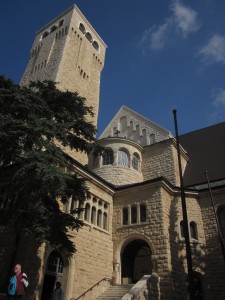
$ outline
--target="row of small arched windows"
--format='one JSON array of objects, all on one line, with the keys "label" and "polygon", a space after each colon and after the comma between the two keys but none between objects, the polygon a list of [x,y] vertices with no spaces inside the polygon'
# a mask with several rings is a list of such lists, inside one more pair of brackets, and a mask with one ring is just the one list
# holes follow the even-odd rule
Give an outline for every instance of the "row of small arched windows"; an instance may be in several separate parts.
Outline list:
[{"label": "row of small arched windows", "polygon": [[141,204],[139,205],[134,205],[126,207],[123,207],[122,212],[122,225],[128,225],[133,224],[146,222],[146,208],[145,204]]},{"label": "row of small arched windows", "polygon": [[[225,238],[225,207],[221,207],[223,208],[219,208],[218,211],[217,217],[218,217],[219,224],[222,237]],[[192,220],[189,224],[189,228],[190,236],[192,239],[198,240],[198,233],[197,224],[193,221]],[[182,220],[180,223],[180,233],[182,238],[184,238],[184,225]]]},{"label": "row of small arched windows", "polygon": [[108,217],[107,212],[104,212],[100,209],[97,210],[95,206],[93,206],[91,207],[89,203],[86,203],[85,207],[84,220],[90,223],[106,230],[108,229]]},{"label": "row of small arched windows", "polygon": [[90,197],[90,199],[86,200],[91,202],[83,204],[82,202],[77,199],[70,199],[69,202],[65,205],[64,209],[68,212],[75,212],[77,208],[78,209],[83,209],[83,211],[78,213],[78,217],[83,220],[87,222],[97,226],[105,230],[109,229],[108,228],[108,213],[109,205],[101,199],[96,199],[98,198],[94,196],[90,196]]},{"label": "row of small arched windows", "polygon": [[84,34],[87,39],[98,52],[99,50],[99,43],[98,45],[97,41],[94,41],[90,32],[87,32],[85,27],[81,22],[79,26],[80,31]]},{"label": "row of small arched windows", "polygon": [[[191,240],[192,239],[198,240],[198,235],[197,224],[193,221],[192,220],[189,224],[189,228]],[[184,232],[184,223],[183,219],[180,223],[180,234],[183,239],[185,237]]]},{"label": "row of small arched windows", "polygon": [[58,28],[62,26],[64,22],[64,20],[61,20],[58,25],[58,26],[55,25],[51,27],[49,31],[45,31],[42,36],[42,39],[46,37],[51,33],[57,29]]},{"label": "row of small arched windows", "polygon": [[[133,169],[138,170],[140,169],[140,158],[138,154],[136,153],[133,154],[131,158],[129,153],[127,150],[119,149],[117,155],[117,165],[125,166],[129,167],[130,165],[130,160],[131,160],[131,164],[133,168]],[[114,162],[114,154],[112,149],[110,148],[106,148],[103,154],[103,159],[102,164],[105,165],[112,165]]]}]

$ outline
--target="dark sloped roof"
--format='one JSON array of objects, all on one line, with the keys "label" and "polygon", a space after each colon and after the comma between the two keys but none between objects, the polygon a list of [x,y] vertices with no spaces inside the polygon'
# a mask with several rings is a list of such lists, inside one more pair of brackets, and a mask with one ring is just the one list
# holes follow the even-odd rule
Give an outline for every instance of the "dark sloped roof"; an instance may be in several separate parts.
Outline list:
[{"label": "dark sloped roof", "polygon": [[210,181],[214,181],[225,178],[225,122],[182,135],[179,137],[180,143],[187,152],[187,154],[190,160],[185,171],[184,176],[184,182],[185,186],[190,186],[200,184],[206,182],[205,170],[206,172],[207,170]]}]

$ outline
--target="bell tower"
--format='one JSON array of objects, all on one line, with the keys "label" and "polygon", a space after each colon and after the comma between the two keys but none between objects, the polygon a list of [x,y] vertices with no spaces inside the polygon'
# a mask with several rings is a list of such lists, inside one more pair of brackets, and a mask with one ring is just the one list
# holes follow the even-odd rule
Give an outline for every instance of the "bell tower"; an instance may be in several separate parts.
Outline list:
[{"label": "bell tower", "polygon": [[33,45],[30,52],[30,58],[28,64],[21,81],[21,85],[28,85],[30,81],[45,80],[52,80],[58,83],[58,88],[62,90],[69,90],[73,92],[77,91],[79,95],[86,98],[86,104],[93,107],[94,117],[89,120],[97,127],[97,122],[99,106],[100,84],[101,71],[104,65],[106,45],[91,25],[78,8],[74,5],[61,14],[37,32]]}]

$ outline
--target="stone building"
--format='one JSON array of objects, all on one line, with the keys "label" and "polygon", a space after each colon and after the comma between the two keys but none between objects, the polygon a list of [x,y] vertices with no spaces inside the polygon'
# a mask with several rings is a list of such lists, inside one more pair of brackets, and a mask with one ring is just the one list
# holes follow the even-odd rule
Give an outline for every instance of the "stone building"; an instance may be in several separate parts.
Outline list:
[{"label": "stone building", "polygon": [[[56,280],[60,280],[65,292],[65,300],[74,299],[92,300],[99,299],[107,299],[107,293],[122,299],[187,299],[187,266],[184,236],[176,139],[169,131],[127,107],[122,106],[100,137],[98,143],[106,148],[102,156],[87,156],[64,149],[73,158],[73,168],[70,172],[77,172],[86,179],[90,192],[90,197],[86,199],[83,205],[86,210],[79,216],[84,222],[83,228],[77,232],[71,232],[78,251],[69,259],[44,244],[37,250],[31,240],[20,240],[16,260],[21,261],[30,278],[30,286],[27,292],[27,299],[48,300]],[[193,268],[195,278],[197,299],[225,299],[225,265],[218,234],[219,229],[223,243],[225,238],[225,122],[180,136],[180,145],[181,160],[184,182]],[[97,125],[101,73],[104,64],[106,45],[76,6],[73,6],[37,32],[31,51],[29,62],[21,82],[22,86],[28,84],[30,80],[50,79],[60,83],[60,88],[78,92],[87,99],[88,104],[94,107],[95,116],[92,121]],[[1,228],[0,246],[1,274],[6,274],[14,240],[13,234],[9,228]],[[68,211],[79,206],[78,202],[70,202],[64,209]],[[207,171],[210,179],[210,191],[205,171]],[[0,279],[1,284],[5,279],[4,275]]]}]

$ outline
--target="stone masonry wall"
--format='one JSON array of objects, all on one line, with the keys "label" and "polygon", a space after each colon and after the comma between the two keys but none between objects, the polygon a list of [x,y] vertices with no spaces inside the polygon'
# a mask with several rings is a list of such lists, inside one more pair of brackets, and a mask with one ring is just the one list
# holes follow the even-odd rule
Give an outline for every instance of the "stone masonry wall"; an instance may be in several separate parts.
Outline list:
[{"label": "stone masonry wall", "polygon": [[[167,275],[173,290],[172,299],[186,299],[186,286],[187,266],[185,244],[184,239],[181,235],[180,227],[180,223],[183,219],[181,200],[178,194],[176,195],[167,190],[163,190],[163,205],[164,219],[165,231],[168,232],[167,238],[168,240],[168,253],[170,253],[169,263],[170,265]],[[190,235],[192,254],[193,269],[204,275],[204,263],[203,263],[205,251],[205,238],[201,213],[201,209],[198,202],[198,193],[193,193],[186,196],[186,203],[189,225],[193,220],[197,225],[197,230],[198,240],[193,240]]]},{"label": "stone masonry wall", "polygon": [[[163,219],[163,204],[162,193],[160,185],[154,184],[139,187],[135,187],[117,192],[115,196],[113,218],[113,231],[114,253],[114,263],[121,264],[120,257],[125,246],[131,241],[137,239],[143,239],[148,243],[151,249],[152,253],[153,272],[157,273],[160,277],[164,278],[167,275],[169,266],[168,238],[168,234],[165,230]],[[122,225],[122,210],[124,206],[134,205],[132,204],[145,204],[147,211],[147,218],[145,223],[141,224]],[[172,291],[171,286],[166,285],[163,283],[161,290],[163,299],[171,299],[170,296]]]},{"label": "stone masonry wall", "polygon": [[[143,148],[142,157],[142,171],[144,180],[147,180],[163,176],[169,180],[172,184],[176,185],[180,185],[179,176],[179,172],[177,159],[177,155],[175,145],[173,139],[169,139],[158,143],[153,144],[149,146]],[[186,160],[183,156],[181,160],[182,161],[183,173],[185,168]]]},{"label": "stone masonry wall", "polygon": [[[210,196],[208,191],[200,193],[199,201],[201,208],[205,234],[206,238],[206,254],[204,259],[205,267],[205,291],[207,295],[207,299],[214,300],[221,300],[225,298],[225,291],[224,287],[225,277],[225,273],[224,260],[218,236],[218,231],[212,205]],[[224,206],[225,202],[224,196],[225,190],[224,188],[212,190],[213,198],[213,202],[215,206],[216,211],[222,206]]]}]

